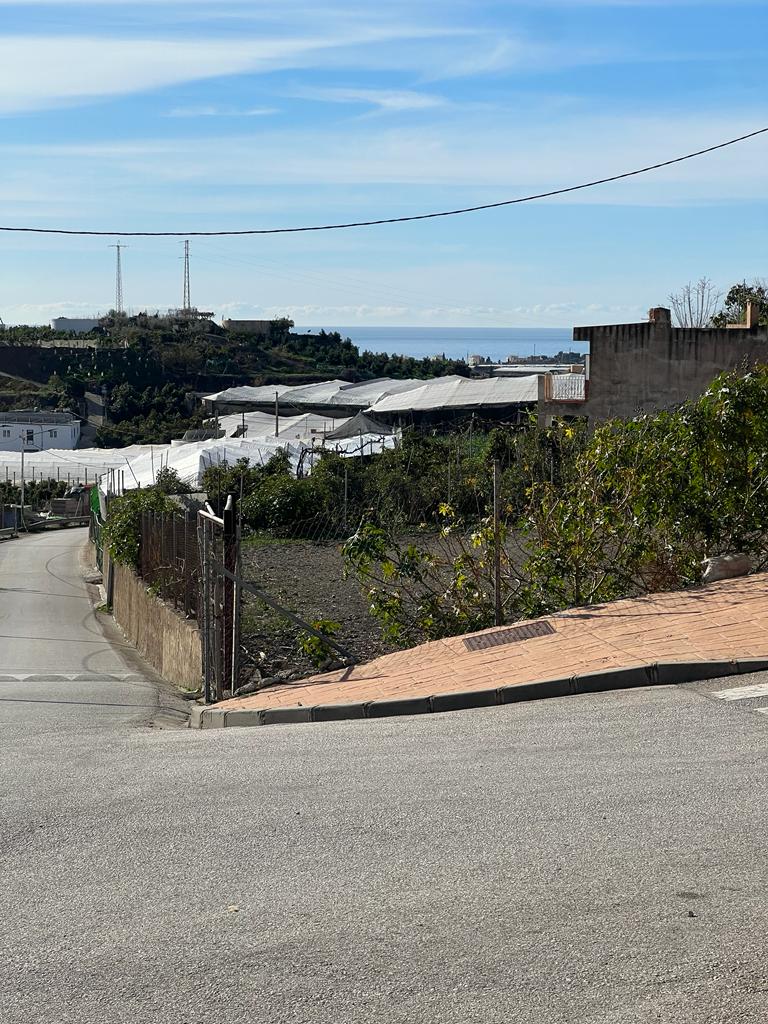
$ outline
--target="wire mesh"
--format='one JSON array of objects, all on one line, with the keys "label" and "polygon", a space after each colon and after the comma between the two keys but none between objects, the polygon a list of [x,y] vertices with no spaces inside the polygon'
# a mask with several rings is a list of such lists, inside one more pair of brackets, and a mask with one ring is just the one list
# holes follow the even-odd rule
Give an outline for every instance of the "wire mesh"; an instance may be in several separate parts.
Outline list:
[{"label": "wire mesh", "polygon": [[146,511],[142,513],[138,573],[152,590],[190,618],[198,618],[200,605],[200,559],[195,516],[188,512],[181,514],[166,514]]}]

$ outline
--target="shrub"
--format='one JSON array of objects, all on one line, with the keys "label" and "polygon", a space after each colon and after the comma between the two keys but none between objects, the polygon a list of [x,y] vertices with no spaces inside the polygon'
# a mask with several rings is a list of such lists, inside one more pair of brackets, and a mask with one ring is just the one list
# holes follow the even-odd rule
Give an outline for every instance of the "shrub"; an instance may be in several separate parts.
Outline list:
[{"label": "shrub", "polygon": [[169,514],[178,511],[178,506],[169,496],[154,488],[148,488],[129,491],[110,502],[104,532],[111,556],[117,562],[137,569],[141,537],[141,524],[142,514],[146,511]]},{"label": "shrub", "polygon": [[[507,533],[500,572],[504,612],[508,619],[533,617],[570,607],[597,603],[699,583],[704,558],[725,553],[746,552],[756,570],[768,566],[768,367],[758,367],[746,374],[726,373],[717,378],[704,395],[674,411],[603,424],[589,438],[582,427],[561,422],[548,431],[528,431],[510,439],[490,437],[487,454],[507,459],[503,511]],[[414,642],[488,626],[493,544],[486,521],[481,520],[468,545],[463,540],[454,558],[428,544],[403,545],[373,522],[365,525],[345,548],[348,565],[368,590],[372,610],[389,636],[401,642]],[[459,519],[448,524],[455,538],[463,538]],[[509,441],[506,455],[500,448]]]},{"label": "shrub", "polygon": [[279,535],[292,534],[300,532],[302,523],[315,517],[321,509],[316,488],[311,478],[297,479],[287,475],[266,475],[257,488],[243,500],[241,508],[243,520],[252,529],[267,529]]},{"label": "shrub", "polygon": [[191,486],[181,479],[178,472],[175,468],[166,466],[161,468],[156,474],[154,488],[164,494],[171,495],[189,494],[192,490]]}]

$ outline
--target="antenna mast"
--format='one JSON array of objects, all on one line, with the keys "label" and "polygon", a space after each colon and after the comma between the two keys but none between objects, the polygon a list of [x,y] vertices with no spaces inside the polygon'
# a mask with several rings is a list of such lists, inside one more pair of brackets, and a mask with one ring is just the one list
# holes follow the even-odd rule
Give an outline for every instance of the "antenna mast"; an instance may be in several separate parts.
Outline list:
[{"label": "antenna mast", "polygon": [[185,240],[184,245],[184,283],[183,310],[188,313],[191,309],[190,276],[189,251],[189,240]]},{"label": "antenna mast", "polygon": [[123,299],[123,288],[121,258],[121,250],[128,247],[122,243],[118,243],[109,247],[116,248],[116,269],[115,292],[115,311],[120,314],[124,312]]}]

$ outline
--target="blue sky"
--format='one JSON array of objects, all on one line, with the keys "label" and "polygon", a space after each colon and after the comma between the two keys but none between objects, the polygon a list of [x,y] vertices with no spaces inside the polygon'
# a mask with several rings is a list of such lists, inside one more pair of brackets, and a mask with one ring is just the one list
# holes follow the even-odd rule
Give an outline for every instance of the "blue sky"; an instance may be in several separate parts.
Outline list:
[{"label": "blue sky", "polygon": [[[205,230],[272,227],[396,216],[498,200],[616,173],[693,150],[768,124],[765,69],[768,52],[768,2],[644,0],[492,2],[477,0],[298,3],[293,0],[206,0],[72,3],[0,2],[0,223],[12,225],[129,230]],[[221,317],[289,315],[302,325],[384,324],[546,326],[637,320],[688,280],[707,275],[723,288],[739,279],[768,274],[765,240],[768,223],[768,136],[696,161],[567,198],[437,221],[320,234],[192,241],[192,298]],[[45,322],[55,315],[85,315],[111,308],[114,292],[112,239],[0,235],[0,317],[7,322]],[[129,308],[167,308],[181,303],[181,245],[174,239],[129,239],[124,256],[124,292]]]}]

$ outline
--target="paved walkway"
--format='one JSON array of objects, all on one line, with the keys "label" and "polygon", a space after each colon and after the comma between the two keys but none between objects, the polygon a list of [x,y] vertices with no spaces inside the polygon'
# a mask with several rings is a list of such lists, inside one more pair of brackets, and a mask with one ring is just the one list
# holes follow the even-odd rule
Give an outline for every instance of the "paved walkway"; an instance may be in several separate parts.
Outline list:
[{"label": "paved walkway", "polygon": [[[512,627],[499,627],[475,634],[426,643],[414,649],[387,655],[365,664],[274,687],[217,705],[221,710],[281,708],[416,697],[505,686],[654,662],[705,661],[768,657],[768,574],[759,574],[688,590],[566,611],[531,623],[517,623]],[[514,631],[522,627],[521,633],[544,633],[518,640]]]}]

